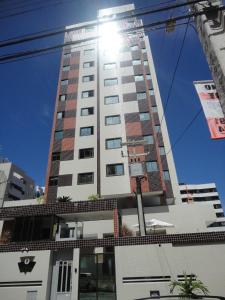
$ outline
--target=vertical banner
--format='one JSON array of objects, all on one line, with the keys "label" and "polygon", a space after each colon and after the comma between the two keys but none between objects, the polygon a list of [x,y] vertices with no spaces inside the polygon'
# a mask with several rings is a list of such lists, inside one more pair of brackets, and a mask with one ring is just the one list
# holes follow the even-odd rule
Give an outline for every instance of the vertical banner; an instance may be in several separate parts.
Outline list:
[{"label": "vertical banner", "polygon": [[225,119],[221,106],[217,91],[216,90],[214,82],[211,80],[209,81],[198,81],[194,82],[195,87],[199,97],[207,121],[211,136],[212,139],[220,139],[225,138]]}]

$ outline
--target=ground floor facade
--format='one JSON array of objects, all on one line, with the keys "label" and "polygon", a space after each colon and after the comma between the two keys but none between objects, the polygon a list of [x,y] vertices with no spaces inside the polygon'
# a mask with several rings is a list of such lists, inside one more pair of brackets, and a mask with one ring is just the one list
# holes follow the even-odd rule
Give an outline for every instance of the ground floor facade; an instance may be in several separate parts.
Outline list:
[{"label": "ground floor facade", "polygon": [[[169,295],[169,285],[171,281],[176,280],[182,281],[184,272],[189,276],[197,276],[208,288],[211,295],[225,296],[225,242],[213,242],[204,244],[203,240],[207,237],[203,235],[201,240],[185,244],[177,242],[170,243],[150,240],[144,239],[140,240],[129,237],[122,239],[128,239],[125,245],[120,241],[114,239],[103,247],[93,247],[90,242],[89,247],[73,248],[66,243],[60,245],[58,250],[38,250],[34,251],[27,248],[21,248],[21,251],[5,252],[0,253],[0,299],[9,300],[21,299],[28,300],[115,300],[126,300],[142,298],[157,295]],[[110,244],[119,244],[118,246],[110,246]],[[218,237],[224,235],[220,233]],[[142,244],[137,245],[138,241]]]}]

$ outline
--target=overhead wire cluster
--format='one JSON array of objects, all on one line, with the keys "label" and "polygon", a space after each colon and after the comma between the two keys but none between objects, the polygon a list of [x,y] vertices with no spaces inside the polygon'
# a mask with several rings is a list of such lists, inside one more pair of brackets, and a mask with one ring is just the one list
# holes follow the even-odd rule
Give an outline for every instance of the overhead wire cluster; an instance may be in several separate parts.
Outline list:
[{"label": "overhead wire cluster", "polygon": [[[120,34],[134,33],[143,30],[149,32],[155,30],[159,30],[167,28],[168,22],[173,22],[177,26],[186,25],[178,56],[173,73],[169,89],[165,103],[164,112],[159,124],[161,125],[165,116],[171,94],[174,81],[181,57],[188,29],[188,26],[191,22],[191,18],[205,14],[207,9],[201,11],[188,13],[188,14],[171,17],[168,19],[158,21],[127,29],[123,29],[118,32]],[[156,6],[150,6],[134,10],[128,13],[117,15],[112,18],[104,20],[91,22],[93,26],[109,22],[115,22],[136,17],[147,16],[151,14],[159,13],[202,2],[202,0],[191,0],[187,2],[175,3],[172,1],[160,3]],[[41,48],[21,51],[0,55],[0,64],[3,64],[16,61],[34,57],[55,52],[66,46],[75,46],[81,43],[95,40],[101,37],[100,36],[96,36],[80,40],[76,40]],[[12,46],[47,38],[76,30],[83,29],[90,25],[75,26],[77,27],[70,26],[69,28],[61,27],[55,28],[50,30],[46,30],[1,41],[0,42],[0,48]],[[200,114],[201,110],[199,110],[185,128],[173,145],[166,154],[172,151],[172,148],[180,141],[183,136]],[[225,10],[225,6],[211,8],[210,11],[220,11]],[[29,13],[32,9],[28,9],[8,16],[8,17],[17,14]],[[54,4],[62,4],[62,1],[55,0]],[[33,8],[35,10],[42,9],[44,6]],[[7,17],[0,14],[0,19]],[[36,0],[36,4],[42,2]],[[173,2],[172,5],[164,5]],[[67,0],[71,2],[75,0]],[[184,20],[188,20],[181,23]]]}]

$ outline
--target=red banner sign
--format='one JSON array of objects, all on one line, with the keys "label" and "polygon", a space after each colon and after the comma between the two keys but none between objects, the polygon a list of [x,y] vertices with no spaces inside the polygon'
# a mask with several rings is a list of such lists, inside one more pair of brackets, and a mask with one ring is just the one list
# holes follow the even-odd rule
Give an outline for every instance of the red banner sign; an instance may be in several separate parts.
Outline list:
[{"label": "red banner sign", "polygon": [[213,81],[197,81],[199,82],[194,82],[195,87],[201,102],[202,107],[207,121],[211,136],[212,139],[220,139],[225,138],[225,119],[214,83]]}]

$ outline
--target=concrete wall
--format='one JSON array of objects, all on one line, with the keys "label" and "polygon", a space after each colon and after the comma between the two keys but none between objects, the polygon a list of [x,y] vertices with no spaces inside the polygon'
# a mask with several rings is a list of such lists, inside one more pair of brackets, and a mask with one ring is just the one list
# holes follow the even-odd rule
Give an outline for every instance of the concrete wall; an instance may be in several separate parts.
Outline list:
[{"label": "concrete wall", "polygon": [[[50,286],[48,285],[49,281],[49,277],[50,267],[49,269],[50,261],[50,251],[33,251],[31,252],[1,253],[0,258],[0,299],[9,300],[22,299],[26,300],[27,291],[37,291],[37,300],[47,300],[47,294],[48,296]],[[34,260],[36,263],[32,271],[25,274],[20,272],[19,269],[18,264],[21,260],[20,258],[26,256],[34,256]],[[28,286],[29,281],[39,281],[42,280],[42,286]],[[13,286],[7,287],[3,287],[4,281],[9,283]],[[20,282],[24,282],[24,286],[18,286]]]},{"label": "concrete wall", "polygon": [[159,290],[161,295],[169,295],[169,282],[160,282],[158,278],[158,282],[136,282],[123,283],[123,277],[137,277],[136,280],[143,280],[139,277],[166,276],[170,276],[172,280],[177,280],[177,275],[181,275],[186,271],[188,275],[193,273],[198,276],[201,281],[208,287],[211,295],[216,295],[225,296],[225,246],[224,244],[197,246],[174,247],[170,244],[160,245],[124,246],[115,248],[116,268],[116,278],[117,300],[127,300],[150,296],[150,290]]}]

